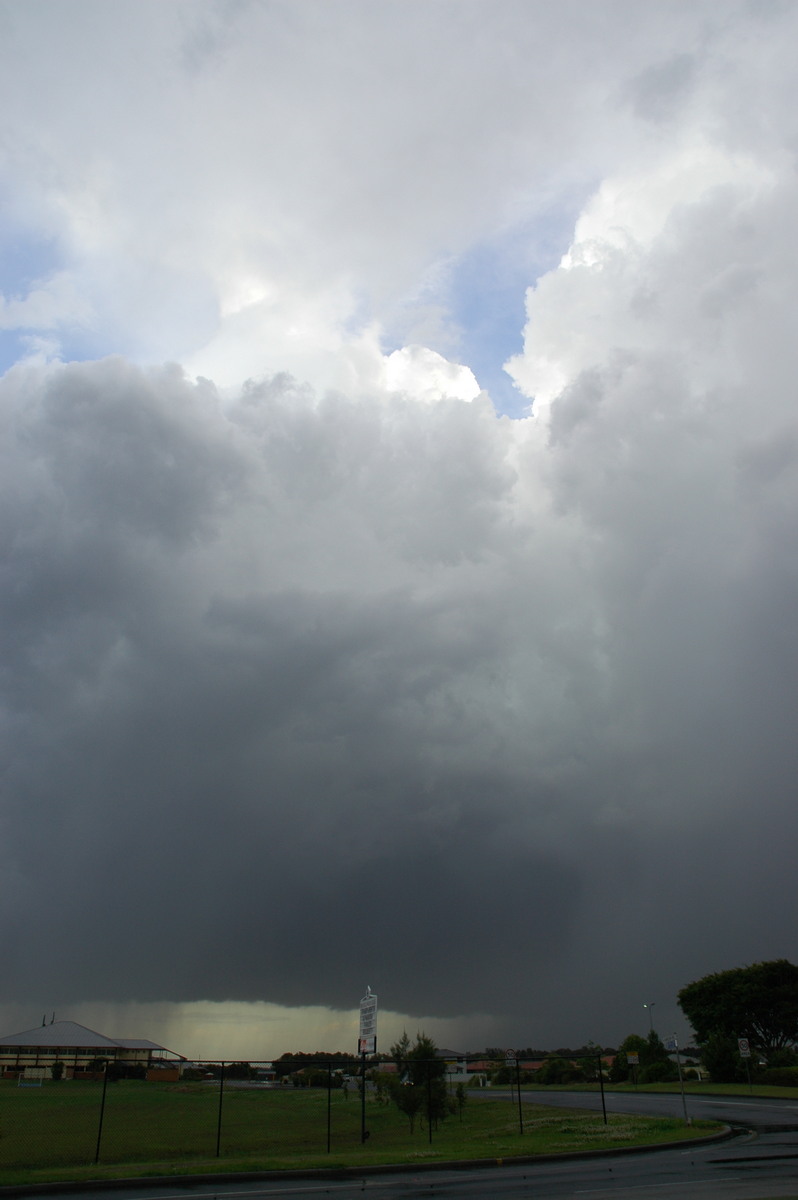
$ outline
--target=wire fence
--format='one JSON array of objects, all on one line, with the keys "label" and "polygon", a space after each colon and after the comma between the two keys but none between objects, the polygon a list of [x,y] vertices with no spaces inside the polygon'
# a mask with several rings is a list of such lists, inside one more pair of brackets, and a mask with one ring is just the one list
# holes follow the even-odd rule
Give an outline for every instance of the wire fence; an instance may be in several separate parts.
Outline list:
[{"label": "wire fence", "polygon": [[[268,1062],[201,1062],[181,1071],[150,1071],[145,1079],[125,1078],[124,1064],[114,1063],[81,1078],[53,1080],[50,1071],[29,1069],[16,1080],[0,1080],[0,1172],[22,1168],[145,1162],[161,1163],[256,1156],[285,1160],[365,1143],[369,1138],[372,1124],[391,1125],[392,1137],[406,1129],[412,1137],[418,1133],[392,1102],[384,1078],[393,1070],[395,1087],[401,1084],[395,1063],[369,1063],[366,1073],[356,1059],[303,1058],[281,1077]],[[400,1085],[418,1093],[417,1126],[426,1129],[431,1140],[436,1127],[443,1063],[432,1061],[415,1065],[428,1076],[428,1088]]]},{"label": "wire fence", "polygon": [[[288,1167],[300,1159],[364,1147],[374,1133],[381,1147],[389,1145],[401,1153],[438,1137],[446,1117],[462,1118],[467,1086],[486,1082],[485,1074],[463,1060],[454,1065],[438,1058],[399,1062],[297,1055],[287,1062],[196,1062],[179,1070],[174,1063],[146,1073],[146,1078],[126,1078],[125,1063],[110,1062],[78,1079],[53,1079],[50,1070],[25,1071],[19,1078],[0,1080],[0,1178],[15,1170],[142,1163],[169,1170],[175,1164],[223,1159],[239,1168],[254,1161]],[[518,1132],[524,1134],[520,1062],[506,1063],[498,1082],[516,1084]]]}]

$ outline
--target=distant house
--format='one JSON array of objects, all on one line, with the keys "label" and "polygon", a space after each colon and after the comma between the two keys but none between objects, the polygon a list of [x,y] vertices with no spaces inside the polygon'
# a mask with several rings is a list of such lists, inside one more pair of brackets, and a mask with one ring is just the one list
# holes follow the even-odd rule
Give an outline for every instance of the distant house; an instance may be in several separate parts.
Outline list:
[{"label": "distant house", "polygon": [[154,1042],[144,1039],[112,1039],[72,1021],[62,1020],[44,1024],[37,1028],[0,1038],[0,1074],[5,1078],[15,1078],[27,1068],[51,1068],[55,1062],[63,1063],[63,1078],[85,1078],[95,1074],[98,1068],[97,1060],[142,1067],[147,1071],[178,1070],[184,1061],[183,1057]]},{"label": "distant house", "polygon": [[488,1075],[493,1071],[497,1069],[499,1064],[496,1060],[486,1059],[477,1059],[469,1058],[467,1061],[467,1071],[469,1075]]},{"label": "distant house", "polygon": [[469,1079],[467,1056],[459,1052],[444,1048],[436,1050],[436,1057],[446,1061],[446,1081],[451,1085],[458,1082],[465,1082]]}]

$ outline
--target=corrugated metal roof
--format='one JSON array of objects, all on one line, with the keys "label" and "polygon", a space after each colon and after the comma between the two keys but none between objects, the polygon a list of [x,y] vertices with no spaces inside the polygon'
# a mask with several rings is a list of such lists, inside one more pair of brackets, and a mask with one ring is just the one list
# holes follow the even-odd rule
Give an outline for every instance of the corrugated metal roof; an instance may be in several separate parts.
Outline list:
[{"label": "corrugated metal roof", "polygon": [[163,1050],[167,1049],[149,1040],[135,1039],[110,1039],[73,1021],[61,1020],[19,1033],[0,1038],[0,1046],[9,1046],[75,1048],[112,1048]]},{"label": "corrugated metal roof", "polygon": [[21,1045],[35,1047],[113,1047],[117,1044],[110,1039],[73,1021],[57,1021],[30,1030],[0,1038],[0,1045]]},{"label": "corrugated metal roof", "polygon": [[165,1047],[146,1039],[117,1039],[115,1043],[119,1047],[127,1049],[139,1049],[164,1050]]}]

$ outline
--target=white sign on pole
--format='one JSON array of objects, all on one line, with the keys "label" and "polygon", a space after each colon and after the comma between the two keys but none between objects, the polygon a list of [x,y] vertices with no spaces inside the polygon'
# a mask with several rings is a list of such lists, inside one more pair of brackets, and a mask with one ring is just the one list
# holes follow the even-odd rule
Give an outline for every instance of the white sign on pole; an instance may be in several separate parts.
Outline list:
[{"label": "white sign on pole", "polygon": [[360,1003],[359,1054],[372,1054],[376,1052],[377,1012],[377,996],[371,992],[370,986]]},{"label": "white sign on pole", "polygon": [[745,1038],[740,1038],[738,1041],[738,1052],[742,1058],[747,1058],[751,1057],[751,1053],[749,1040]]},{"label": "white sign on pole", "polygon": [[515,1050],[511,1049],[507,1049],[505,1052],[505,1058],[506,1064],[510,1065],[515,1063],[517,1058],[517,1054]]}]

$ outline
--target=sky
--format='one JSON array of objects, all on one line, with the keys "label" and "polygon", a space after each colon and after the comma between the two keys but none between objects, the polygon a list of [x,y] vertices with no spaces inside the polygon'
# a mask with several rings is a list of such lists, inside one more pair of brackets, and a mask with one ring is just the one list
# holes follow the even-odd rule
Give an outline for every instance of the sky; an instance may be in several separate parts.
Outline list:
[{"label": "sky", "polygon": [[675,1000],[680,987],[708,973],[782,956],[795,961],[798,656],[798,88],[794,68],[798,7],[792,0],[561,0],[0,0],[0,635],[2,1033],[26,1030],[54,1012],[112,1036],[150,1037],[189,1057],[270,1058],[291,1049],[354,1050],[358,1002],[369,986],[380,998],[379,1048],[421,1028],[446,1047],[615,1045],[630,1032],[690,1035]]}]

